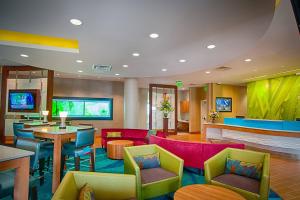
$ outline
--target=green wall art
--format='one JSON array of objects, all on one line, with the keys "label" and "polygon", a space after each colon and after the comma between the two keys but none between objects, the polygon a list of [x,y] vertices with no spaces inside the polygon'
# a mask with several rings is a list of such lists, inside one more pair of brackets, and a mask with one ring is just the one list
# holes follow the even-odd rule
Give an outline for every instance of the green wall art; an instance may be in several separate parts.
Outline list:
[{"label": "green wall art", "polygon": [[292,75],[294,76],[287,76],[269,79],[252,82],[247,84],[247,117],[250,118],[264,119],[285,120],[295,120],[296,118],[300,118],[300,76]]}]

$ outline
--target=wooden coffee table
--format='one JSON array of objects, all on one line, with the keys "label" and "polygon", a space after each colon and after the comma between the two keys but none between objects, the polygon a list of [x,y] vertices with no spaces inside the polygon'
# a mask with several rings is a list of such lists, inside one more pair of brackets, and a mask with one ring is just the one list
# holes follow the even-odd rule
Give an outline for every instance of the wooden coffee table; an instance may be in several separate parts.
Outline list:
[{"label": "wooden coffee table", "polygon": [[183,187],[176,191],[174,196],[174,200],[223,200],[227,199],[232,200],[246,200],[244,197],[237,193],[231,190],[221,187],[213,185],[205,184],[193,184],[195,185],[190,185]]},{"label": "wooden coffee table", "polygon": [[133,146],[133,141],[127,140],[113,140],[115,141],[111,141],[107,142],[107,154],[108,158],[115,159],[123,159],[123,157],[124,147]]}]

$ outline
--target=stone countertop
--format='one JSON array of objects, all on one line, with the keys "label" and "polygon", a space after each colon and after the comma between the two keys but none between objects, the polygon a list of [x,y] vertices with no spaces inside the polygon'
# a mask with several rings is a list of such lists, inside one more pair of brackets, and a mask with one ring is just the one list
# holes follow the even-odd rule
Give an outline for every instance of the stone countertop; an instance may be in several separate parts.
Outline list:
[{"label": "stone countertop", "polygon": [[34,152],[24,150],[16,148],[6,146],[2,145],[0,145],[0,162],[3,162],[11,160],[20,158],[29,156],[34,155]]}]

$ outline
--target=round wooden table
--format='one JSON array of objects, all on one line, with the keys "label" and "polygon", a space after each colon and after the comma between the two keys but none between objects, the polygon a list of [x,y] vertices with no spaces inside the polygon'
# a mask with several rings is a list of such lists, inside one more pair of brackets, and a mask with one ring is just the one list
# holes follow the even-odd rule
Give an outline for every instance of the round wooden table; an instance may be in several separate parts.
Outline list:
[{"label": "round wooden table", "polygon": [[232,200],[246,200],[244,197],[237,193],[231,190],[222,187],[206,184],[192,184],[194,185],[189,185],[181,188],[175,192],[174,199],[175,200],[223,200],[227,199]]},{"label": "round wooden table", "polygon": [[115,159],[123,159],[123,155],[124,147],[133,146],[133,141],[127,140],[115,140],[107,142],[107,154],[108,158]]}]

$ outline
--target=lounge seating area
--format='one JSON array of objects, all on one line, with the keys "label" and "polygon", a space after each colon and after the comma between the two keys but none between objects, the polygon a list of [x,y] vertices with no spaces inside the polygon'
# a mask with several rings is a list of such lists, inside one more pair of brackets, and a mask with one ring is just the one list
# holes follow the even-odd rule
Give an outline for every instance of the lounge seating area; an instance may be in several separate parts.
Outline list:
[{"label": "lounge seating area", "polygon": [[1,0],[0,8],[0,200],[185,200],[293,200],[300,199],[300,48],[300,0],[267,0],[219,1],[169,0],[157,1],[137,0],[111,1],[99,0],[95,1],[69,0],[35,1]]}]

